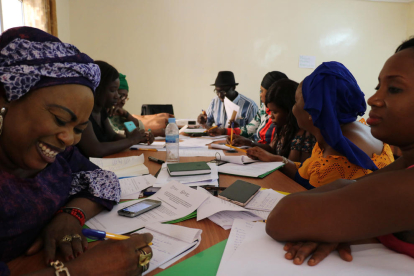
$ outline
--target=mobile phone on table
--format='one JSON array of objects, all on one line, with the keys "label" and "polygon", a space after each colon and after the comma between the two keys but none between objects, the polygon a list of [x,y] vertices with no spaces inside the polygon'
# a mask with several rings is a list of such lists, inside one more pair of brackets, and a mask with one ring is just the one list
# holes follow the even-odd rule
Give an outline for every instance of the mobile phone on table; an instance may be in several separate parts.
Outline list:
[{"label": "mobile phone on table", "polygon": [[146,199],[139,202],[124,208],[118,211],[118,214],[122,216],[131,217],[135,217],[153,209],[157,207],[161,206],[161,201],[148,199]]},{"label": "mobile phone on table", "polygon": [[125,126],[128,132],[132,132],[136,127],[136,125],[131,121],[127,121],[129,122],[124,122],[124,126]]}]

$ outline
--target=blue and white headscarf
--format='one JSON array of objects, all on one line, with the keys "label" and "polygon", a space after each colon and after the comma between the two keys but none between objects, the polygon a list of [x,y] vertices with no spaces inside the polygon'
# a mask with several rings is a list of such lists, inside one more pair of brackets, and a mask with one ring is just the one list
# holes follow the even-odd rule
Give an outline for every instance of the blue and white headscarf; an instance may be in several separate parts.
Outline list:
[{"label": "blue and white headscarf", "polygon": [[364,95],[350,71],[342,64],[336,62],[324,62],[313,73],[304,79],[302,87],[302,92],[305,104],[304,109],[311,115],[314,125],[319,128],[324,139],[331,147],[346,157],[352,163],[366,169],[373,170],[377,170],[377,167],[368,155],[347,138],[343,136],[340,125],[356,121],[357,116],[362,116],[366,110],[366,104]]},{"label": "blue and white headscarf", "polygon": [[100,81],[100,70],[90,57],[82,53],[74,46],[70,44],[63,43],[57,38],[47,33],[35,28],[27,27],[18,27],[6,31],[0,37],[0,81],[5,88],[7,100],[12,101],[18,99],[30,91],[40,88],[50,86],[66,84],[80,84],[90,87],[94,92]]}]

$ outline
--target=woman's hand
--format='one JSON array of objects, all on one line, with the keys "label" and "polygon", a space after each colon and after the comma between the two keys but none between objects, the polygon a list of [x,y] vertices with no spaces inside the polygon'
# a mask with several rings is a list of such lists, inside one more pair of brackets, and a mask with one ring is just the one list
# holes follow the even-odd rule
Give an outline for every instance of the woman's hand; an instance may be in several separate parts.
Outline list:
[{"label": "woman's hand", "polygon": [[148,233],[143,234],[133,234],[130,239],[128,239],[121,241],[107,240],[92,248],[75,260],[65,264],[72,276],[73,275],[116,275],[125,276],[142,274],[142,266],[138,265],[140,253],[139,249],[144,248],[143,250],[147,253],[151,252],[149,246],[147,246],[152,240],[152,235]]},{"label": "woman's hand", "polygon": [[131,141],[132,145],[134,145],[138,144],[144,140],[147,142],[145,130],[141,130],[137,128],[131,132],[125,131],[126,137],[128,139]]},{"label": "woman's hand", "polygon": [[234,123],[233,126],[233,128],[239,128],[239,126],[240,126],[238,122],[234,121],[229,120],[231,121],[228,122],[228,128],[231,128],[232,122]]},{"label": "woman's hand", "polygon": [[255,147],[247,149],[247,156],[253,159],[258,160],[256,159],[266,162],[279,162],[283,161],[283,158],[280,156],[272,154],[263,149],[259,147]]},{"label": "woman's hand", "polygon": [[230,140],[230,136],[228,137],[227,138],[227,144],[231,144],[231,145],[239,147],[242,146],[252,146],[253,144],[253,142],[249,139],[245,137],[237,135],[233,135],[233,139],[232,143]]},{"label": "woman's hand", "polygon": [[145,133],[145,137],[144,141],[141,141],[145,143],[145,142],[149,144],[148,145],[152,144],[154,141],[155,140],[154,135],[152,132],[147,132]]},{"label": "woman's hand", "polygon": [[227,135],[225,134],[227,134],[227,130],[224,128],[216,127],[210,130],[208,130],[208,134],[211,136]]},{"label": "woman's hand", "polygon": [[[55,260],[56,252],[57,247],[60,250],[65,261],[71,260],[81,255],[88,247],[88,243],[82,232],[82,227],[77,219],[70,214],[60,213],[54,217],[51,221],[43,230],[40,236],[26,252],[27,255],[31,255],[36,253],[44,247],[45,257],[45,262],[49,265],[51,261]],[[71,241],[65,241],[63,240],[65,236],[70,237]]]},{"label": "woman's hand", "polygon": [[328,243],[306,242],[289,242],[284,246],[284,250],[288,252],[285,254],[285,258],[289,260],[293,260],[293,264],[300,265],[311,255],[312,255],[308,262],[308,266],[312,266],[316,265],[327,257],[332,251],[337,250],[342,260],[350,262],[352,259],[351,250],[349,244],[345,243]]}]

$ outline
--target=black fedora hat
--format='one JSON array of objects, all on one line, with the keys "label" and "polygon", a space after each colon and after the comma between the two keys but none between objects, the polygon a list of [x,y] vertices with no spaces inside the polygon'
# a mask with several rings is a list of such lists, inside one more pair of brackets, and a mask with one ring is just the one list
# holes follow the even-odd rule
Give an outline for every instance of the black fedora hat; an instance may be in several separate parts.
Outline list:
[{"label": "black fedora hat", "polygon": [[214,84],[211,84],[211,86],[215,86],[219,87],[224,86],[235,86],[239,84],[235,82],[235,78],[233,72],[229,71],[221,71],[219,72]]}]

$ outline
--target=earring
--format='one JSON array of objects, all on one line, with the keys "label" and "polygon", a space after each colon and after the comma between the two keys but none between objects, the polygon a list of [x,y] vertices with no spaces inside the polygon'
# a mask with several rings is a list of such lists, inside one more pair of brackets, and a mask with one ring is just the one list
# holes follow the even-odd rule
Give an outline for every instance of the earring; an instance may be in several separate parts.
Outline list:
[{"label": "earring", "polygon": [[2,107],[0,111],[0,135],[2,134],[2,130],[3,126],[4,116],[6,113],[6,108],[4,107]]}]

